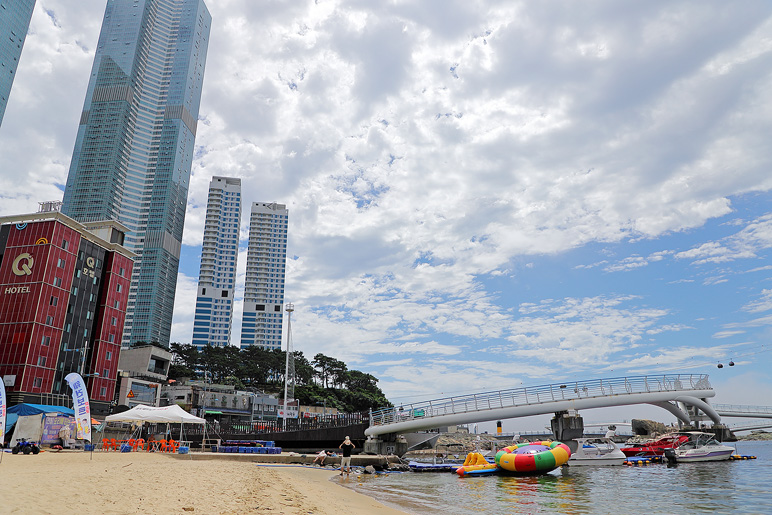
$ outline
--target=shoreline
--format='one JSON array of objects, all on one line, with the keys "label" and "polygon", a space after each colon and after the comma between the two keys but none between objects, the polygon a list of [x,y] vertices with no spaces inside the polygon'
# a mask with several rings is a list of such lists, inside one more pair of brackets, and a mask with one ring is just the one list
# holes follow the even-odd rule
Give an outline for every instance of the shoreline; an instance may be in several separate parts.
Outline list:
[{"label": "shoreline", "polygon": [[406,515],[403,511],[388,506],[341,483],[345,481],[357,482],[356,474],[338,481],[331,479],[338,474],[337,470],[298,466],[259,464],[253,462],[226,460],[187,460],[157,453],[79,452],[60,452],[44,451],[37,455],[14,455],[3,452],[0,475],[3,479],[2,513],[23,514],[109,514],[180,513],[233,515],[261,513],[335,515],[341,513],[370,513],[388,515]]}]

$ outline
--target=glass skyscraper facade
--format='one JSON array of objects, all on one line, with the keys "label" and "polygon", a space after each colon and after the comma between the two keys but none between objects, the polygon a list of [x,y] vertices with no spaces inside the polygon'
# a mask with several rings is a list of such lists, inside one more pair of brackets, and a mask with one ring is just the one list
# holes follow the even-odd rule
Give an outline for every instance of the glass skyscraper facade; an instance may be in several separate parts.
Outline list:
[{"label": "glass skyscraper facade", "polygon": [[282,203],[252,203],[250,222],[241,337],[241,348],[255,345],[270,349],[281,349],[287,238],[288,211]]},{"label": "glass skyscraper facade", "polygon": [[117,220],[129,227],[124,245],[137,254],[131,283],[123,345],[139,342],[157,342],[168,347],[193,152],[211,21],[211,17],[203,0],[108,0],[64,194],[63,213],[79,221]]},{"label": "glass skyscraper facade", "polygon": [[241,180],[235,178],[213,177],[210,183],[205,224],[193,331],[192,344],[201,347],[208,345],[222,347],[230,344],[236,275],[239,247],[239,237],[241,214]]},{"label": "glass skyscraper facade", "polygon": [[24,43],[28,30],[35,3],[35,0],[0,0],[0,125],[1,125],[16,72]]}]

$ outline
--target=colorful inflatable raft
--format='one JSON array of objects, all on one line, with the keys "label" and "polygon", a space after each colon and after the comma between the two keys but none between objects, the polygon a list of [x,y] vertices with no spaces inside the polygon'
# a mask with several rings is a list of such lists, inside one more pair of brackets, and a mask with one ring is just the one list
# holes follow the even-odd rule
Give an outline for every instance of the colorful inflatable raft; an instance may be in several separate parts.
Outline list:
[{"label": "colorful inflatable raft", "polygon": [[495,463],[489,463],[480,453],[470,453],[462,466],[456,469],[456,473],[461,477],[499,473],[521,475],[534,475],[545,474],[567,463],[571,455],[571,451],[567,445],[556,441],[537,442],[523,443],[507,447],[501,450],[496,454]]},{"label": "colorful inflatable raft", "polygon": [[497,464],[488,462],[482,454],[478,453],[469,453],[466,458],[464,464],[455,470],[458,475],[462,477],[477,475],[488,475],[498,472]]},{"label": "colorful inflatable raft", "polygon": [[504,448],[496,454],[495,461],[497,466],[507,472],[525,475],[535,475],[547,473],[567,463],[571,455],[571,451],[567,445],[557,441],[544,441],[518,444]]}]

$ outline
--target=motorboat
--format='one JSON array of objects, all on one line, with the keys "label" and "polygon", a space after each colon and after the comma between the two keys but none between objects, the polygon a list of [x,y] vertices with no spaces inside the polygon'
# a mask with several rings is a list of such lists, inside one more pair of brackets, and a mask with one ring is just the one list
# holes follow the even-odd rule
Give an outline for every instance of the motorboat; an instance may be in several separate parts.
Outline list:
[{"label": "motorboat", "polygon": [[608,466],[623,465],[626,459],[626,455],[622,451],[612,439],[607,437],[595,437],[591,438],[578,438],[575,440],[578,444],[577,450],[573,452],[567,464],[569,467],[578,466]]},{"label": "motorboat", "polygon": [[678,463],[729,460],[735,449],[718,442],[713,434],[709,433],[695,432],[689,432],[689,440],[681,444],[678,448],[672,449],[666,449],[664,455],[669,463]]},{"label": "motorboat", "polygon": [[677,448],[682,444],[690,440],[689,432],[673,432],[664,435],[658,439],[649,442],[636,445],[630,445],[621,449],[625,456],[631,457],[640,456],[663,456],[665,449],[672,449]]}]

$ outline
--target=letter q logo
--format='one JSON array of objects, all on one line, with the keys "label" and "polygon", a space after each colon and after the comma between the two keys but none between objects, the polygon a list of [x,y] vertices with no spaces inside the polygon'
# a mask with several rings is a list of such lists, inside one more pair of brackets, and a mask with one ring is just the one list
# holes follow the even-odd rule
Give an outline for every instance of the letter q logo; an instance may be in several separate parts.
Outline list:
[{"label": "letter q logo", "polygon": [[12,271],[15,275],[20,276],[27,275],[31,275],[32,271],[31,269],[33,265],[33,260],[32,256],[28,253],[22,253],[15,258],[12,265]]}]

